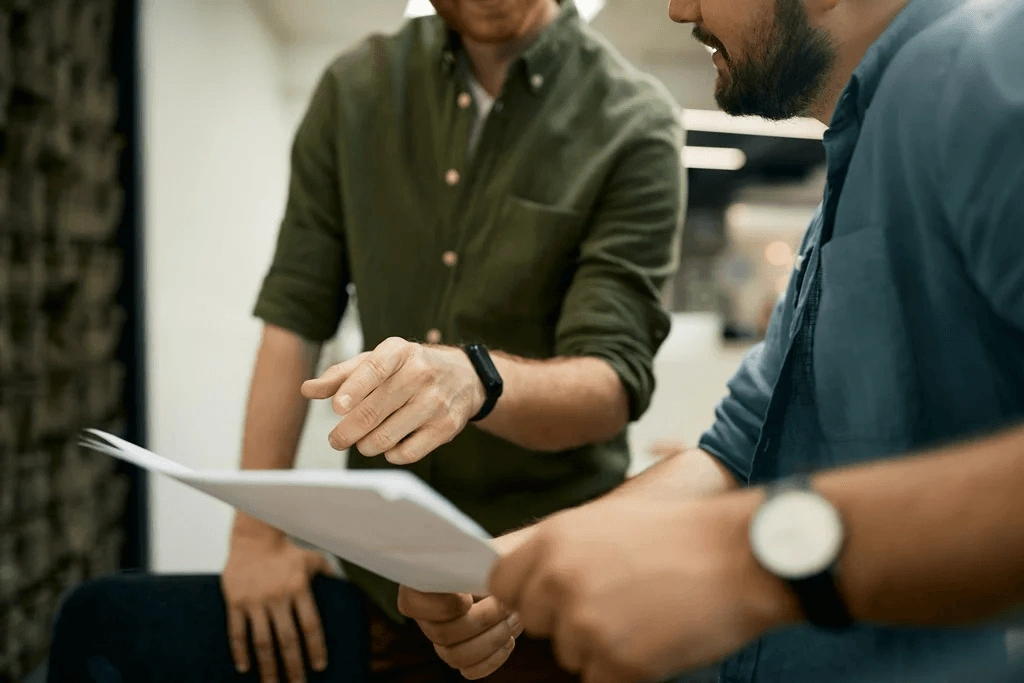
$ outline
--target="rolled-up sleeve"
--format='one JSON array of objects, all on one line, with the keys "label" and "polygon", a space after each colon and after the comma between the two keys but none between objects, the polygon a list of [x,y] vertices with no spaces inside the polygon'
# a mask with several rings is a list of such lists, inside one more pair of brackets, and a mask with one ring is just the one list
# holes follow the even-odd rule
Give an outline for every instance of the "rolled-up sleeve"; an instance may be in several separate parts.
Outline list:
[{"label": "rolled-up sleeve", "polygon": [[774,387],[779,375],[786,350],[785,329],[789,322],[789,316],[785,315],[786,307],[793,305],[787,295],[779,299],[773,312],[765,340],[753,347],[747,354],[737,371],[728,383],[728,393],[715,409],[716,418],[711,428],[702,435],[698,445],[721,462],[741,485],[749,482],[755,452]]},{"label": "rolled-up sleeve", "polygon": [[674,122],[666,122],[626,149],[615,168],[594,211],[587,234],[581,246],[578,267],[565,298],[556,331],[556,353],[561,356],[588,356],[603,359],[615,370],[628,394],[631,420],[637,420],[648,408],[654,388],[653,357],[669,332],[670,321],[661,304],[661,288],[677,266],[679,237],[686,192],[685,177],[681,164],[682,128]]},{"label": "rolled-up sleeve", "polygon": [[336,144],[338,125],[336,118],[336,88],[333,74],[329,70],[320,81],[294,139],[291,154],[291,173],[287,203],[272,263],[257,299],[254,314],[265,322],[282,327],[312,341],[323,341],[335,333],[347,303],[348,265],[342,227],[342,216]]}]

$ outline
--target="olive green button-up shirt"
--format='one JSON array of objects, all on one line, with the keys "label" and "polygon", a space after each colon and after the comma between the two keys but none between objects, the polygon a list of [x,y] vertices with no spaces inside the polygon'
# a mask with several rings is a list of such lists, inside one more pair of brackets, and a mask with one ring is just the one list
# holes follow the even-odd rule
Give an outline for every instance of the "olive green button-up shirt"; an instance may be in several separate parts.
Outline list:
[{"label": "olive green button-up shirt", "polygon": [[[359,294],[361,324],[367,349],[392,336],[444,344],[478,343],[523,357],[590,356],[606,360],[623,381],[634,420],[647,408],[654,386],[652,359],[670,326],[660,303],[660,286],[673,271],[686,189],[681,164],[682,129],[671,99],[660,85],[632,68],[580,18],[570,0],[565,1],[559,16],[513,64],[471,156],[467,144],[476,112],[458,39],[437,16],[411,20],[394,36],[373,36],[328,67],[294,139],[289,196],[274,259],[255,308],[257,317],[317,342],[333,335],[347,303],[346,286],[354,282]],[[629,461],[625,436],[563,453],[533,453],[471,426],[410,469],[495,535],[602,494],[622,481]],[[348,572],[394,615],[394,588],[354,567]],[[353,456],[348,465],[357,469],[390,467],[384,459]]]}]

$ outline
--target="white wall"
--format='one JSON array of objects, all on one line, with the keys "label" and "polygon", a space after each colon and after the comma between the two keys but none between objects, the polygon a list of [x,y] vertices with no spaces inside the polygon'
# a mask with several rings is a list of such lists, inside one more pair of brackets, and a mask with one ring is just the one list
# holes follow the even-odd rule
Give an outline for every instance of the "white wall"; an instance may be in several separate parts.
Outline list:
[{"label": "white wall", "polygon": [[[196,467],[220,468],[237,467],[245,393],[260,328],[249,314],[272,249],[285,198],[290,126],[285,124],[279,92],[279,63],[274,43],[245,0],[146,0],[142,16],[143,112],[149,445],[155,451]],[[151,480],[151,566],[158,571],[218,570],[224,561],[230,513],[228,507],[165,479]]]},{"label": "white wall", "polygon": [[714,409],[726,392],[726,385],[749,348],[747,344],[724,344],[722,338],[722,321],[718,315],[695,313],[691,314],[673,313],[670,335],[660,349],[654,363],[656,386],[649,409],[641,419],[630,428],[629,441],[632,458],[630,473],[636,474],[656,462],[650,453],[661,441],[696,447],[701,435],[714,422]]}]

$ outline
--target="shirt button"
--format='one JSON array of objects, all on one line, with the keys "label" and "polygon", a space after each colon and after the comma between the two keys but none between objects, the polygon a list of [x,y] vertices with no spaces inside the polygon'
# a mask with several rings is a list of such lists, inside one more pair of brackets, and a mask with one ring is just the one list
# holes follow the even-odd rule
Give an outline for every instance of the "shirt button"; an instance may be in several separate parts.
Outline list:
[{"label": "shirt button", "polygon": [[544,77],[540,74],[534,74],[531,76],[530,83],[534,89],[539,89],[543,86],[544,82]]},{"label": "shirt button", "polygon": [[472,98],[470,94],[466,93],[461,93],[457,99],[458,106],[463,109],[467,109],[472,103]]},{"label": "shirt button", "polygon": [[447,251],[442,255],[442,260],[445,265],[449,267],[453,267],[457,264],[458,260],[458,255],[453,251]]},{"label": "shirt button", "polygon": [[432,329],[428,331],[426,339],[429,344],[440,344],[442,337],[441,332],[437,329]]},{"label": "shirt button", "polygon": [[446,183],[450,186],[454,186],[458,184],[460,180],[460,176],[459,172],[455,169],[451,169],[446,172],[445,178]]}]

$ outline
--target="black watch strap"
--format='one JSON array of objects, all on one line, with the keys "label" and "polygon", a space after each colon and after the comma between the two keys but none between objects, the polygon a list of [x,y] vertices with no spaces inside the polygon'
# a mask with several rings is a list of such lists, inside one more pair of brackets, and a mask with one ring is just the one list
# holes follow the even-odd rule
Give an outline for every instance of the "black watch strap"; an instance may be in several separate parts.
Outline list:
[{"label": "black watch strap", "polygon": [[492,412],[503,391],[503,381],[492,360],[488,351],[484,346],[477,344],[471,344],[463,347],[484,387],[486,397],[483,405],[480,410],[470,421],[474,422],[482,420]]},{"label": "black watch strap", "polygon": [[837,587],[833,570],[831,569],[804,579],[787,581],[796,596],[808,621],[817,627],[832,630],[842,630],[852,626],[853,621],[846,604]]}]

